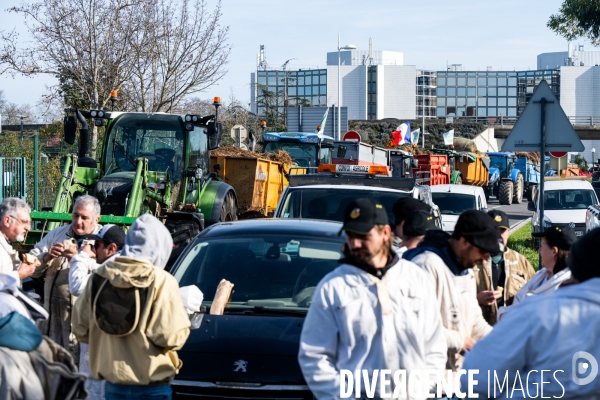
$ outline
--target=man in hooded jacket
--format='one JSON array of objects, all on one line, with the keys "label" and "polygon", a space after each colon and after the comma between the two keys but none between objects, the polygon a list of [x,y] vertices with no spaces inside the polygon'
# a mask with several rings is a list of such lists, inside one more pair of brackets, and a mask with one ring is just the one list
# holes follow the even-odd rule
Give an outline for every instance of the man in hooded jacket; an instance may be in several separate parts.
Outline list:
[{"label": "man in hooded jacket", "polygon": [[139,217],[129,230],[120,256],[96,269],[75,305],[72,319],[74,333],[81,341],[90,345],[90,366],[94,379],[106,379],[105,394],[107,400],[120,399],[138,399],[145,396],[164,396],[156,398],[171,399],[170,383],[183,365],[176,353],[185,343],[189,334],[190,321],[182,303],[177,281],[164,270],[172,249],[172,239],[169,232],[159,220],[148,214]]},{"label": "man in hooded jacket", "polygon": [[[600,246],[600,228],[595,228],[573,244],[567,263],[573,276],[554,292],[543,296],[533,296],[511,307],[511,312],[507,313],[487,337],[479,342],[465,358],[464,368],[468,370],[479,370],[473,392],[486,399],[491,394],[496,398],[553,398],[587,400],[600,400],[600,381],[598,363],[600,359],[600,265],[597,258],[597,250]],[[509,383],[503,390],[498,387],[506,378]],[[460,379],[465,384],[464,376]]]},{"label": "man in hooded jacket", "polygon": [[[477,210],[467,210],[461,214],[457,222],[452,236],[445,232],[437,230],[428,230],[424,239],[416,248],[406,251],[402,257],[413,262],[426,271],[435,287],[434,292],[438,302],[448,348],[448,357],[447,370],[457,371],[461,369],[464,354],[471,349],[478,340],[489,334],[492,328],[484,319],[476,298],[476,283],[472,268],[477,264],[490,258],[490,254],[501,253],[500,243],[501,239],[492,218],[485,213]],[[448,397],[458,392],[459,387],[453,387],[445,392]],[[448,380],[454,382],[449,375]]]},{"label": "man in hooded jacket", "polygon": [[[386,212],[382,205],[367,199],[357,199],[346,208],[343,229],[347,236],[344,252],[345,258],[340,261],[341,265],[322,279],[317,286],[303,328],[300,342],[299,363],[306,381],[313,394],[320,400],[340,398],[342,386],[355,387],[345,380],[342,370],[357,371],[366,370],[376,388],[377,396],[384,397],[397,390],[397,394],[409,392],[406,387],[394,386],[383,390],[382,375],[377,382],[377,370],[390,370],[393,377],[396,371],[403,370],[408,375],[415,370],[442,371],[446,362],[446,346],[436,300],[430,294],[433,289],[425,274],[413,263],[400,259],[391,247],[392,237]],[[422,390],[420,398],[427,398]],[[357,375],[355,379],[363,379]]]}]

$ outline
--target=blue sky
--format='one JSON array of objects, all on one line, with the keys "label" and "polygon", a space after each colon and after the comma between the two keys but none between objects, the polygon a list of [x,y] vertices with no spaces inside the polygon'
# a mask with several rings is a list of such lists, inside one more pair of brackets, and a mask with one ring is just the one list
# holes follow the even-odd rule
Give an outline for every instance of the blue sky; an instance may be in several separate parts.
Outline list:
[{"label": "blue sky", "polygon": [[[230,26],[230,42],[233,46],[227,74],[220,83],[198,97],[211,98],[218,94],[225,100],[233,93],[240,101],[249,102],[250,73],[256,68],[256,58],[260,45],[264,43],[267,61],[271,67],[278,67],[291,58],[288,68],[326,67],[326,52],[336,50],[338,31],[341,36],[342,45],[353,44],[360,50],[368,49],[369,37],[373,39],[374,49],[404,52],[404,64],[428,69],[443,70],[447,64],[463,64],[463,70],[483,70],[490,65],[495,70],[524,70],[536,68],[536,57],[540,52],[567,51],[567,42],[550,31],[546,26],[549,16],[558,10],[562,0],[430,0],[424,1],[392,0],[308,0],[302,1],[280,0],[223,0],[223,24]],[[47,77],[32,78],[0,76],[0,88],[10,102],[34,104],[44,91],[44,86],[54,84],[54,79]],[[23,27],[18,17],[4,10],[21,2],[14,0],[0,0],[0,13],[1,29],[8,29],[11,25]],[[586,50],[592,49],[590,43],[582,40],[574,44],[584,44]],[[208,0],[209,4],[214,5],[216,0]]]}]

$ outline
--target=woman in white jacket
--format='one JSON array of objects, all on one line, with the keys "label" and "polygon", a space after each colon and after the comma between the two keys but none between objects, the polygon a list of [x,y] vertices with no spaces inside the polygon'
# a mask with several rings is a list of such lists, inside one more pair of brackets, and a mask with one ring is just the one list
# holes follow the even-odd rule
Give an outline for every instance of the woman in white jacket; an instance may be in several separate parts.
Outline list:
[{"label": "woman in white jacket", "polygon": [[[340,388],[351,391],[351,398],[355,397],[354,387],[341,371],[364,371],[375,384],[372,392],[367,388],[361,374],[354,377],[361,378],[359,394],[368,397],[383,397],[381,370],[389,370],[385,392],[390,396],[394,390],[393,378],[395,371],[404,370],[407,378],[414,370],[443,371],[446,363],[446,344],[436,299],[431,294],[434,290],[425,273],[409,261],[401,260],[391,248],[392,238],[385,211],[381,205],[373,203],[370,199],[359,199],[348,206],[343,228],[347,236],[343,259],[340,266],[323,278],[316,288],[303,328],[300,342],[299,363],[309,388],[317,399],[337,399],[341,397]],[[426,398],[426,392],[416,398]]]},{"label": "woman in white jacket", "polygon": [[536,295],[553,293],[564,282],[571,278],[571,272],[567,265],[567,261],[571,246],[577,239],[573,230],[569,227],[555,227],[548,228],[545,232],[531,234],[533,237],[541,239],[538,251],[541,257],[541,263],[542,267],[521,289],[515,296],[512,306],[506,307],[501,307],[498,311],[498,320],[512,307],[521,302],[528,297]]}]

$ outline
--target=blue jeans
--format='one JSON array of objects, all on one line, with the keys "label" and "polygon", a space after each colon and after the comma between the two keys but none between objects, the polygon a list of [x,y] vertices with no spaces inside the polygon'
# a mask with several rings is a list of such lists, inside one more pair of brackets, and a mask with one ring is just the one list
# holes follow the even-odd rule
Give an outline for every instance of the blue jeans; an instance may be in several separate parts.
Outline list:
[{"label": "blue jeans", "polygon": [[163,385],[142,386],[134,385],[128,385],[114,384],[106,381],[105,388],[105,400],[172,400],[172,392],[169,384]]}]

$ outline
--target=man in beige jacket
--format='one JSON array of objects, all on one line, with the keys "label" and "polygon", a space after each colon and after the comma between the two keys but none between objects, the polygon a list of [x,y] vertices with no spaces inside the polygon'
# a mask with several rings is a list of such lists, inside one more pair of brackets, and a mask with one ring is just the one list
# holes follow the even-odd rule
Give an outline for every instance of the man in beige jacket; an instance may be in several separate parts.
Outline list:
[{"label": "man in beige jacket", "polygon": [[[39,327],[43,334],[48,336],[58,344],[71,352],[77,365],[79,361],[79,345],[71,330],[71,310],[76,298],[69,292],[69,278],[70,258],[78,254],[77,246],[67,248],[64,243],[66,239],[78,241],[82,240],[85,235],[98,233],[102,227],[99,223],[101,210],[99,202],[94,196],[82,195],[77,198],[73,206],[72,223],[54,229],[42,238],[29,253],[38,258],[41,264],[31,277],[44,280],[44,306],[49,314],[49,319],[41,322]],[[95,261],[91,258],[89,262],[95,265]]]},{"label": "man in beige jacket", "polygon": [[485,319],[491,326],[497,322],[498,307],[512,305],[515,295],[534,275],[535,271],[527,259],[519,253],[507,247],[510,228],[508,214],[498,210],[492,210],[488,213],[493,219],[502,239],[504,246],[504,252],[497,255],[492,255],[490,259],[478,264],[474,269],[477,285],[477,299]]},{"label": "man in beige jacket", "polygon": [[95,379],[106,379],[105,400],[124,399],[156,398],[171,399],[170,383],[183,365],[176,352],[183,347],[189,334],[190,321],[183,305],[177,282],[174,277],[163,270],[169,258],[173,243],[169,232],[159,220],[148,214],[139,217],[129,230],[121,255],[99,267],[91,276],[82,294],[75,304],[72,317],[73,331],[82,342],[89,344],[90,369]]}]

